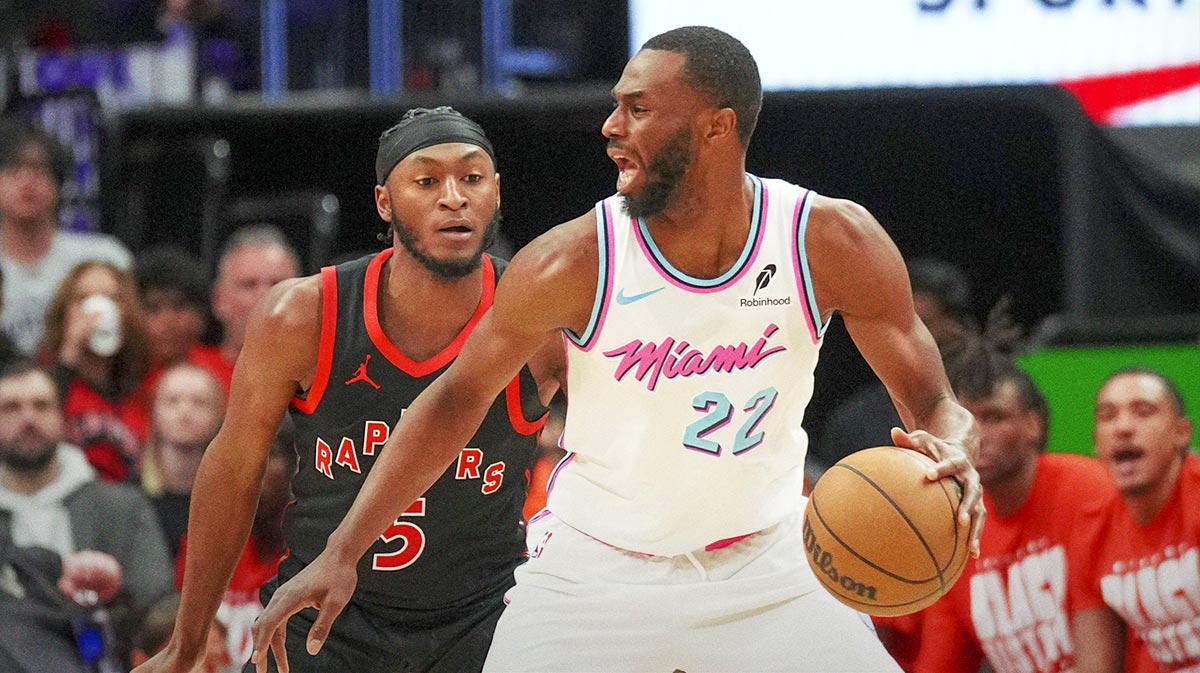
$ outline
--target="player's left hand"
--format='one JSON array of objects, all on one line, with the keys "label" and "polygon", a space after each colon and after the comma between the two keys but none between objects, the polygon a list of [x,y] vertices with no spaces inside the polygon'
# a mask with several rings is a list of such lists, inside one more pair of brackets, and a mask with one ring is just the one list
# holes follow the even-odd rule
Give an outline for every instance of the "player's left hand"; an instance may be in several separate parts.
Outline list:
[{"label": "player's left hand", "polygon": [[251,659],[258,673],[265,673],[268,669],[268,648],[274,656],[280,673],[290,673],[285,646],[287,622],[290,617],[305,608],[311,607],[320,611],[309,632],[306,647],[309,655],[316,655],[324,644],[334,621],[351,598],[357,583],[357,569],[353,562],[340,563],[323,552],[298,574],[280,586],[261,615],[256,620],[252,630],[254,647]]},{"label": "player's left hand", "polygon": [[946,477],[953,477],[962,486],[962,498],[958,512],[961,523],[970,523],[969,552],[977,558],[980,552],[980,539],[986,516],[986,512],[982,497],[982,488],[979,477],[965,449],[961,444],[943,439],[922,430],[907,432],[899,428],[892,428],[891,438],[895,446],[919,451],[931,457],[936,463],[926,476],[931,482]]}]

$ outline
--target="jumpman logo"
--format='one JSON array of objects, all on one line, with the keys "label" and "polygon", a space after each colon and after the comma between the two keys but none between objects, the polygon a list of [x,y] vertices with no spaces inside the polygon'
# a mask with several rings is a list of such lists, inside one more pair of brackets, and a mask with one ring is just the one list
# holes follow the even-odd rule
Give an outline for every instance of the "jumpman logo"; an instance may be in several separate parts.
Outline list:
[{"label": "jumpman logo", "polygon": [[380,385],[373,381],[369,376],[367,372],[367,367],[372,355],[368,353],[365,360],[357,369],[352,377],[345,382],[345,386],[360,381],[365,381],[378,391],[380,389]]}]

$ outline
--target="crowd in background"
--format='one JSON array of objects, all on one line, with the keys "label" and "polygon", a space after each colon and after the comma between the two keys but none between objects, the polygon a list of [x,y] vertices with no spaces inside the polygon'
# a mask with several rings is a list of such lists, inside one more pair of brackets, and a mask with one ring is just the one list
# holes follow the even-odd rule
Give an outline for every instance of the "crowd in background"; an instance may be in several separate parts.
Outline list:
[{"label": "crowd in background", "polygon": [[[0,537],[6,555],[0,567],[47,568],[45,578],[58,578],[53,565],[28,566],[7,557],[15,550],[37,548],[58,554],[67,570],[81,553],[87,584],[100,576],[103,600],[83,601],[103,605],[114,633],[117,658],[137,660],[163,644],[170,631],[173,592],[181,586],[190,490],[202,453],[220,428],[233,369],[253,306],[273,284],[300,274],[298,258],[281,232],[266,225],[239,230],[226,243],[213,277],[196,256],[173,246],[131,253],[113,237],[60,230],[57,221],[58,198],[67,163],[62,150],[50,136],[25,123],[7,119],[0,127],[0,270],[3,274],[0,358]],[[223,607],[220,624],[230,666],[248,657],[248,628],[257,612],[259,586],[272,575],[283,549],[281,519],[296,461],[289,428],[283,427],[267,470],[254,531]],[[47,591],[45,610],[30,616],[30,628],[44,628],[43,636],[70,636],[78,612]],[[29,656],[49,656],[43,647]]]}]

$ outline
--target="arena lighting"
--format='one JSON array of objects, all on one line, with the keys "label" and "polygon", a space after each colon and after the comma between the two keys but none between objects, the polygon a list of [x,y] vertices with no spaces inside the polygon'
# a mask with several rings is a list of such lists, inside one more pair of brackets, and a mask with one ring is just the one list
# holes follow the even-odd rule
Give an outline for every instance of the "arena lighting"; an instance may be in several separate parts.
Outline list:
[{"label": "arena lighting", "polygon": [[757,58],[766,90],[788,90],[1058,83],[1075,93],[1089,114],[1100,123],[1115,125],[1200,124],[1200,0],[791,0],[741,0],[734,12],[722,0],[696,0],[686,5],[664,0],[630,0],[631,49],[635,51],[654,34],[682,25],[701,24],[721,28],[742,40]]}]

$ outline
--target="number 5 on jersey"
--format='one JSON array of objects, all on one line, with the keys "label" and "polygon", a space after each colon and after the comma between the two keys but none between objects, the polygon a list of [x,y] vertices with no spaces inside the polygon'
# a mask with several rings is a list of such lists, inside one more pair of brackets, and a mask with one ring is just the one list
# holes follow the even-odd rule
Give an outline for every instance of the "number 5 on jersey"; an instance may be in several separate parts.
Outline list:
[{"label": "number 5 on jersey", "polygon": [[[701,418],[685,427],[683,444],[686,448],[719,456],[723,449],[722,444],[707,437],[730,423],[734,415],[734,406],[722,392],[705,392],[694,397],[692,405],[694,410],[703,414]],[[763,442],[764,433],[756,430],[766,414],[772,409],[778,395],[776,388],[769,387],[753,395],[741,409],[747,416],[735,435],[732,450],[733,455],[738,455],[757,447]]]},{"label": "number 5 on jersey", "polygon": [[425,515],[426,497],[420,497],[389,526],[380,537],[383,542],[389,544],[398,540],[403,540],[403,545],[398,551],[374,554],[372,564],[373,570],[384,571],[395,571],[408,567],[420,557],[425,545],[425,535],[421,528],[415,524],[403,520],[404,517],[420,517]]}]

